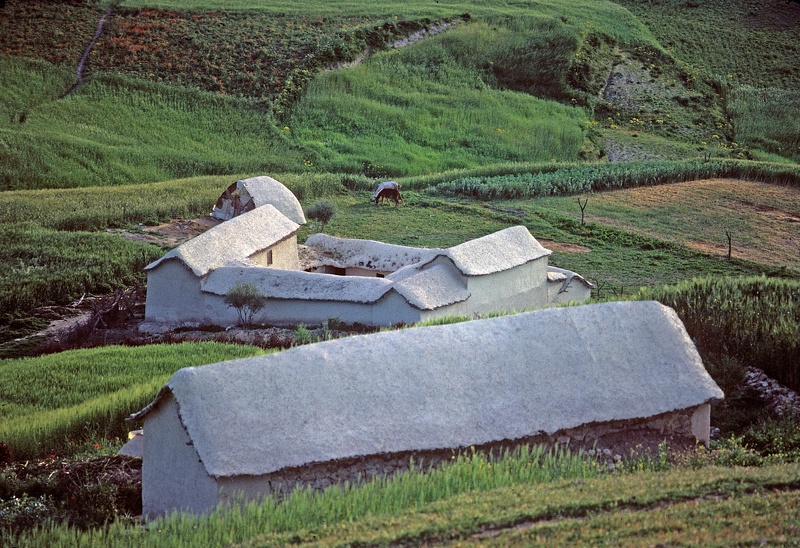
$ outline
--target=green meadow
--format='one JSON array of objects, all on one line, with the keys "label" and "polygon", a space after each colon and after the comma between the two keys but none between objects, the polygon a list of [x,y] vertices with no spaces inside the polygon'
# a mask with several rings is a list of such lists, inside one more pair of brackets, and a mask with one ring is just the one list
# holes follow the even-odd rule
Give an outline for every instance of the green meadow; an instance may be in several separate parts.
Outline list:
[{"label": "green meadow", "polygon": [[10,446],[19,459],[35,458],[41,455],[69,451],[76,442],[110,436],[123,437],[130,428],[122,419],[145,406],[174,372],[180,368],[263,354],[263,350],[253,347],[215,343],[174,344],[135,347],[109,347],[87,350],[75,350],[42,357],[0,361],[0,439]]}]

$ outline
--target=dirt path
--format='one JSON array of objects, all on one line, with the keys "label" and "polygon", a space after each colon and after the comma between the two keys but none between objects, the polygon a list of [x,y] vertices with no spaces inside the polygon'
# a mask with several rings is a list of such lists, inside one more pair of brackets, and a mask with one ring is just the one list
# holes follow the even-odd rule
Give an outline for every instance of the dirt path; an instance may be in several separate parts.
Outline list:
[{"label": "dirt path", "polygon": [[76,72],[76,82],[60,97],[62,98],[66,97],[78,88],[83,82],[84,72],[90,53],[102,34],[105,23],[108,17],[110,17],[113,12],[113,8],[109,7],[100,19],[94,36],[85,50],[79,62]]},{"label": "dirt path", "polygon": [[[449,29],[455,26],[457,22],[444,22],[437,25],[433,25],[428,29],[423,29],[401,39],[395,41],[388,44],[388,49],[397,49],[411,45],[425,38],[436,35]],[[363,63],[372,54],[372,50],[369,48],[361,52],[357,58],[352,61],[339,63],[324,68],[322,72],[328,72],[334,70],[353,68]]]}]

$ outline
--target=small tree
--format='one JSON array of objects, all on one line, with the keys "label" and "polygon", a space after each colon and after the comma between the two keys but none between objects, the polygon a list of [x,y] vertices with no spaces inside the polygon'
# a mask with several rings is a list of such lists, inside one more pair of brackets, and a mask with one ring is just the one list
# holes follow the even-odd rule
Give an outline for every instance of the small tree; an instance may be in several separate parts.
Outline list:
[{"label": "small tree", "polygon": [[585,197],[584,201],[582,203],[581,198],[582,197],[578,197],[577,202],[580,208],[581,214],[581,226],[584,226],[585,222],[585,209],[588,203],[588,197]]},{"label": "small tree", "polygon": [[336,212],[335,206],[331,201],[323,200],[315,203],[307,209],[306,216],[320,225],[320,232],[324,232],[325,225],[332,219]]},{"label": "small tree", "polygon": [[249,329],[252,325],[253,317],[266,306],[267,298],[253,283],[237,283],[228,290],[224,297],[225,303],[232,307],[236,308],[240,324],[244,327]]}]

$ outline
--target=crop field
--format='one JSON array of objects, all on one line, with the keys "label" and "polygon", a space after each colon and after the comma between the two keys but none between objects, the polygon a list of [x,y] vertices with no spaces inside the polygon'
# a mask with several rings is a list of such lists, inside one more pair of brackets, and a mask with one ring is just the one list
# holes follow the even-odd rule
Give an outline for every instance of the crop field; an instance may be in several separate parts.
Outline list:
[{"label": "crop field", "polygon": [[265,352],[259,348],[215,343],[185,343],[177,345],[154,345],[138,347],[108,347],[96,349],[70,351],[42,357],[0,361],[0,437],[18,458],[24,459],[55,452],[69,452],[76,441],[81,441],[87,437],[124,436],[130,428],[122,419],[146,405],[173,373],[180,368],[257,355]]},{"label": "crop field", "polygon": [[[681,244],[689,248],[719,256],[727,256],[726,230],[732,233],[732,257],[800,272],[800,188],[725,179],[714,179],[597,193],[587,195],[586,222],[612,226],[635,233]],[[570,198],[543,198],[535,202],[538,207],[563,212],[572,208],[574,215],[580,215],[576,197]]]}]

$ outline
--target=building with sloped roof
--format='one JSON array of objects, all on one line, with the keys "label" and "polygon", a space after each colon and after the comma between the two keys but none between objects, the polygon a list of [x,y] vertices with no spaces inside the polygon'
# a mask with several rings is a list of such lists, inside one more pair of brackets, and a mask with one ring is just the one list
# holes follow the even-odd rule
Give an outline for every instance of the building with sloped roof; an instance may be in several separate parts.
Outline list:
[{"label": "building with sloped roof", "polygon": [[423,459],[437,452],[502,444],[507,447],[536,440],[554,440],[588,448],[608,436],[645,434],[680,436],[703,443],[709,442],[710,403],[724,395],[707,373],[696,349],[675,311],[656,302],[617,302],[586,306],[558,308],[451,325],[405,329],[328,341],[263,356],[179,370],[164,386],[151,404],[131,417],[144,422],[143,505],[145,517],[152,518],[178,511],[205,513],[241,494],[253,499],[298,485],[322,486],[391,472],[411,454]]},{"label": "building with sloped roof", "polygon": [[[269,185],[255,185],[264,201],[274,193],[276,205],[268,203],[235,216],[179,246],[146,267],[148,286],[144,331],[157,331],[180,325],[203,324],[234,325],[240,320],[236,310],[225,304],[225,295],[237,284],[251,284],[268,300],[256,322],[276,325],[319,324],[334,317],[346,323],[379,326],[418,322],[435,316],[454,315],[477,316],[498,311],[515,311],[542,308],[556,302],[588,300],[592,284],[573,273],[549,272],[547,260],[550,253],[522,226],[515,226],[445,249],[424,249],[366,240],[336,238],[323,234],[312,235],[306,242],[307,250],[313,250],[308,272],[301,270],[296,235],[301,225],[287,215],[303,211],[290,191],[272,179]],[[275,192],[273,182],[284,190]]]},{"label": "building with sloped roof", "polygon": [[272,205],[288,218],[299,225],[305,224],[306,221],[302,207],[292,192],[284,185],[273,178],[266,176],[260,176],[237,181],[231,184],[218,199],[211,216],[222,221],[230,220],[234,217],[268,204]]}]

